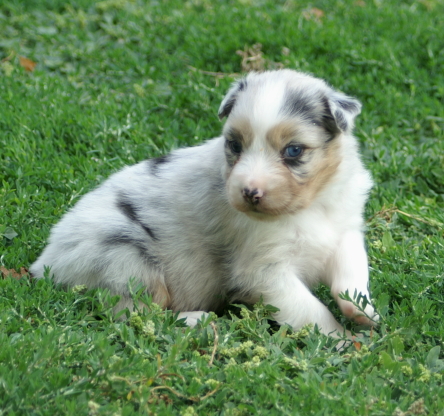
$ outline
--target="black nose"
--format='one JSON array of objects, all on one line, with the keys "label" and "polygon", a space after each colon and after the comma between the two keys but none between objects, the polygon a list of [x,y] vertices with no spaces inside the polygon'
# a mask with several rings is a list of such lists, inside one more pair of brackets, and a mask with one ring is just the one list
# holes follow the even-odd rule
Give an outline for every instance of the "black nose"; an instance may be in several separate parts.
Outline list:
[{"label": "black nose", "polygon": [[242,191],[243,196],[246,201],[253,204],[258,204],[260,199],[263,195],[262,191],[261,191],[256,188],[251,189],[249,188],[244,188]]}]

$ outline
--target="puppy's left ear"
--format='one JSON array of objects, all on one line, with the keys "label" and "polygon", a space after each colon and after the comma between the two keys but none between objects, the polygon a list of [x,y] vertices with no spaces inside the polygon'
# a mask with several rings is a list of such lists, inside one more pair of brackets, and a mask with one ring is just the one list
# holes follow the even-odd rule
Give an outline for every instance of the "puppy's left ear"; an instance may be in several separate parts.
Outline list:
[{"label": "puppy's left ear", "polygon": [[245,79],[241,79],[232,85],[232,86],[224,98],[221,104],[218,112],[218,116],[220,120],[228,116],[231,112],[235,104],[237,99],[240,92],[246,89],[247,83]]},{"label": "puppy's left ear", "polygon": [[343,132],[347,133],[351,133],[354,126],[354,121],[356,117],[361,111],[361,103],[357,100],[344,94],[334,91],[333,91],[328,98],[329,107],[332,115],[338,128]]}]

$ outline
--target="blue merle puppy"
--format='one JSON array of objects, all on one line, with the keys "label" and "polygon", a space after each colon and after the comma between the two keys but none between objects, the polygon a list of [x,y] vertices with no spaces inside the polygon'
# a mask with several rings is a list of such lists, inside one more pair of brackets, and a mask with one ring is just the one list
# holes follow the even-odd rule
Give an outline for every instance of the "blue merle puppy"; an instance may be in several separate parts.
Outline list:
[{"label": "blue merle puppy", "polygon": [[311,292],[310,288],[320,283],[327,284],[344,315],[362,324],[371,324],[378,318],[369,302],[363,312],[354,304],[338,297],[342,292],[357,293],[370,299],[368,289],[369,274],[363,234],[363,208],[373,181],[360,160],[357,142],[352,133],[355,118],[362,108],[358,101],[334,90],[321,80],[292,70],[281,70],[252,74],[234,84],[220,104],[219,118],[227,118],[222,135],[195,147],[179,149],[164,157],[143,161],[114,174],[100,186],[83,197],[52,230],[48,245],[31,268],[32,275],[41,279],[47,266],[56,282],[70,286],[83,284],[91,288],[102,287],[122,296],[117,309],[133,307],[128,288],[131,277],[143,285],[156,303],[179,312],[193,326],[204,312],[217,310],[232,299],[252,303],[260,299],[279,308],[274,317],[280,323],[286,323],[297,329],[308,323],[316,324],[324,334],[342,333],[343,329],[330,312]]}]

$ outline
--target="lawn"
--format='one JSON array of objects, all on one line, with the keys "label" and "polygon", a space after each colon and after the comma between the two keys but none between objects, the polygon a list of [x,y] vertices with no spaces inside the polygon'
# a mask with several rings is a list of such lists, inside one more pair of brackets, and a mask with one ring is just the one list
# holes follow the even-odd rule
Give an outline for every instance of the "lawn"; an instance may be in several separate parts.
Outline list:
[{"label": "lawn", "polygon": [[[0,415],[189,415],[444,415],[444,2],[440,0],[319,0],[308,3],[294,0],[107,0],[98,2],[89,0],[0,1]],[[312,73],[364,103],[356,128],[364,160],[376,181],[366,211],[372,294],[382,322],[344,350],[336,351],[336,341],[309,327],[297,333],[268,321],[269,306],[231,305],[222,316],[191,330],[175,320],[174,313],[161,311],[136,287],[134,297],[144,299],[151,306],[134,314],[128,322],[117,321],[110,310],[117,300],[104,291],[87,291],[81,286],[67,292],[46,280],[35,282],[25,272],[43,249],[51,227],[84,194],[123,166],[219,135],[223,124],[217,118],[218,105],[233,80],[250,69],[269,69],[284,67]],[[346,324],[325,287],[318,288],[317,295],[329,305],[337,318]]]}]

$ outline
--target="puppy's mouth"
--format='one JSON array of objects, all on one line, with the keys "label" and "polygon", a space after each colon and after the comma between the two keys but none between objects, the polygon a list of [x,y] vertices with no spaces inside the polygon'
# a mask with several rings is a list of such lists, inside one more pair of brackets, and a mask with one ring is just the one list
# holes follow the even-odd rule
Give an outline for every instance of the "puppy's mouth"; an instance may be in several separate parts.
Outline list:
[{"label": "puppy's mouth", "polygon": [[231,203],[234,208],[252,218],[262,220],[270,220],[288,212],[286,207],[278,205],[272,204],[266,193],[264,191],[257,189],[252,189],[244,188],[241,192],[241,197],[236,198],[236,200],[231,200]]}]

